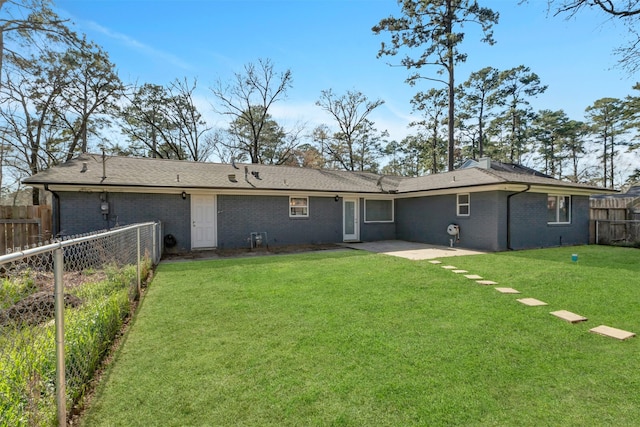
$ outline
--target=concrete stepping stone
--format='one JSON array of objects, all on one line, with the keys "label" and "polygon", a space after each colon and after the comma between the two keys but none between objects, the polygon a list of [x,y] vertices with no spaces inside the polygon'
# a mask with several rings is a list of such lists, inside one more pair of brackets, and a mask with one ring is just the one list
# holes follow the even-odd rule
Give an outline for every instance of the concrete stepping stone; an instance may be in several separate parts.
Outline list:
[{"label": "concrete stepping stone", "polygon": [[506,294],[520,294],[520,292],[513,288],[507,287],[496,287],[495,289],[499,292]]},{"label": "concrete stepping stone", "polygon": [[483,285],[496,285],[499,283],[489,280],[478,280],[477,283]]},{"label": "concrete stepping stone", "polygon": [[555,316],[570,323],[576,323],[589,320],[586,317],[570,312],[566,310],[560,310],[558,311],[550,312],[550,314]]},{"label": "concrete stepping stone", "polygon": [[430,262],[428,263],[435,264],[440,264],[443,262],[436,260],[432,260],[427,262]]},{"label": "concrete stepping stone", "polygon": [[542,301],[538,300],[534,298],[523,298],[521,299],[517,299],[517,301],[525,305],[530,306],[543,306],[548,305],[548,304]]},{"label": "concrete stepping stone", "polygon": [[453,270],[457,269],[457,267],[449,265],[446,265],[441,267],[444,269],[451,270]]},{"label": "concrete stepping stone", "polygon": [[466,278],[474,280],[483,279],[481,276],[477,275],[465,275]]},{"label": "concrete stepping stone", "polygon": [[457,274],[465,273],[469,273],[468,272],[467,270],[453,270],[451,271]]},{"label": "concrete stepping stone", "polygon": [[603,325],[600,326],[590,329],[590,333],[591,332],[621,340],[625,340],[632,337],[637,335],[634,333],[611,327]]}]

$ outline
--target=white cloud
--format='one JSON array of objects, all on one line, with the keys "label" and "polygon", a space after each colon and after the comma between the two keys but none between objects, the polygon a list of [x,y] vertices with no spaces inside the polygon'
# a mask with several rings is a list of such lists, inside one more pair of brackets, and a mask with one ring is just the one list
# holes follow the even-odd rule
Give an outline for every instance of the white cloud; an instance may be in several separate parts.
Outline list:
[{"label": "white cloud", "polygon": [[82,21],[82,26],[97,32],[120,42],[124,45],[144,54],[144,55],[164,61],[176,67],[186,70],[193,70],[193,67],[189,63],[170,53],[164,52],[137,40],[125,34],[113,31],[93,21]]}]

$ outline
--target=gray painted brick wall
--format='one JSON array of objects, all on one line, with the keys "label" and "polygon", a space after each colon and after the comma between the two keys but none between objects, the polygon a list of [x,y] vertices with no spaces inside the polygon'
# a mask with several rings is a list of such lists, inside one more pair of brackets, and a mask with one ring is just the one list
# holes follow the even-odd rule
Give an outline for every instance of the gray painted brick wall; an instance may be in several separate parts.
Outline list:
[{"label": "gray painted brick wall", "polygon": [[[396,224],[395,217],[397,214],[397,210],[394,214],[394,222],[389,223],[383,222],[375,223],[377,222],[365,222],[365,198],[361,198],[359,203],[360,215],[360,240],[367,242],[386,240],[392,240],[396,239]],[[394,209],[397,209],[395,204],[394,202]]]},{"label": "gray painted brick wall", "polygon": [[[362,241],[398,239],[448,246],[450,237],[445,230],[452,222],[461,226],[460,247],[498,251],[507,249],[507,192],[483,192],[470,194],[470,217],[456,216],[456,195],[448,195],[400,199],[395,200],[395,223],[364,223],[364,199],[360,198],[360,237]],[[218,219],[218,243],[220,248],[236,248],[249,247],[250,232],[267,232],[269,245],[338,243],[342,241],[342,201],[336,202],[333,197],[309,197],[309,218],[289,218],[289,196],[255,196],[219,195],[217,199]],[[101,193],[60,192],[61,234],[72,235],[110,228],[116,226],[148,221],[162,221],[164,235],[173,233],[178,243],[175,250],[186,251],[191,248],[190,198],[183,200],[180,195],[135,193],[107,193],[110,211],[106,221],[100,211]],[[556,225],[547,223],[547,194],[523,193],[512,197],[511,226],[511,245],[513,249],[521,249],[565,245],[587,244],[589,235],[589,200],[587,196],[572,196],[572,224]]]},{"label": "gray painted brick wall", "polygon": [[515,195],[512,199],[512,216],[511,245],[513,249],[541,248],[554,246],[588,244],[589,236],[589,198],[585,196],[571,196],[572,209],[571,224],[547,224],[547,194],[529,193]]},{"label": "gray painted brick wall", "polygon": [[218,243],[220,248],[238,248],[250,246],[249,238],[251,232],[267,232],[269,245],[316,244],[342,242],[342,203],[335,201],[333,197],[309,197],[309,218],[289,218],[289,196],[260,196],[218,195]]},{"label": "gray painted brick wall", "polygon": [[[454,223],[460,225],[461,229],[459,245],[463,247],[496,251],[507,250],[507,206],[509,193],[503,192],[470,193],[470,215],[466,217],[456,217],[456,195],[447,195],[397,200],[397,234],[399,239],[443,245],[449,245],[449,237],[446,232],[447,224]],[[572,196],[572,217],[571,224],[547,224],[547,194],[531,193],[515,194],[511,199],[511,249],[521,249],[570,245],[587,244],[589,235],[589,199],[585,196]]]},{"label": "gray painted brick wall", "polygon": [[175,250],[185,251],[190,249],[190,199],[183,200],[181,195],[134,193],[107,193],[107,200],[109,204],[109,211],[108,220],[105,220],[100,210],[101,200],[101,193],[60,192],[60,219],[61,233],[67,235],[78,234],[107,229],[118,226],[150,221],[162,221],[163,235],[172,234],[176,237],[177,243]]},{"label": "gray painted brick wall", "polygon": [[460,228],[460,241],[454,244],[466,248],[490,250],[501,250],[501,239],[504,239],[504,233],[499,226],[504,217],[503,213],[505,205],[498,192],[470,193],[470,216],[457,216],[457,200],[456,195],[443,195],[417,198],[397,199],[397,235],[399,239],[441,245],[449,246],[451,237],[447,232],[448,224],[458,224]]}]

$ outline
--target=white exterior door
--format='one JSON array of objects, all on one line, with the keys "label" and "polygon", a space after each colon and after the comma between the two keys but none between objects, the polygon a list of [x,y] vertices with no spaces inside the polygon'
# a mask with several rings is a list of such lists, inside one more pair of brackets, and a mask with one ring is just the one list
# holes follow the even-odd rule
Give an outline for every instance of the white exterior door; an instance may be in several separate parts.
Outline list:
[{"label": "white exterior door", "polygon": [[192,249],[205,248],[212,248],[217,246],[217,227],[216,220],[217,214],[216,195],[191,195],[191,245]]},{"label": "white exterior door", "polygon": [[351,199],[349,198],[343,198],[343,241],[359,241],[359,225],[358,198]]}]

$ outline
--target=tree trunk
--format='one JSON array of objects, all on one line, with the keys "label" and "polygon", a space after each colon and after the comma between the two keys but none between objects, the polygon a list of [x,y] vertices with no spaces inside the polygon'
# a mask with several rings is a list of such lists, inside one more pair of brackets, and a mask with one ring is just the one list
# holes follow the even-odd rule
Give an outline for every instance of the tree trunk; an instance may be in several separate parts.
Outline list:
[{"label": "tree trunk", "polygon": [[[448,72],[449,76],[448,85],[448,165],[448,171],[454,171],[454,120],[455,98],[454,60],[453,53],[453,45],[450,36],[449,38],[447,43],[448,45]],[[453,16],[453,11],[452,0],[447,0],[446,7],[446,26],[445,33],[448,37],[452,34]]]}]

